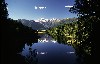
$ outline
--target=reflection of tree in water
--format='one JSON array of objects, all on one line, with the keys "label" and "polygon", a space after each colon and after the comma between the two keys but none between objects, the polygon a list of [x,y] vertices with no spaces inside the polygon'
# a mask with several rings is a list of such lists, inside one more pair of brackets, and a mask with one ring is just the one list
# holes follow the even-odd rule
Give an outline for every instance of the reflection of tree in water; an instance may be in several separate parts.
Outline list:
[{"label": "reflection of tree in water", "polygon": [[36,58],[37,53],[37,49],[32,50],[32,48],[29,48],[29,54],[25,56],[25,59],[28,64],[37,64],[38,60],[37,56]]}]

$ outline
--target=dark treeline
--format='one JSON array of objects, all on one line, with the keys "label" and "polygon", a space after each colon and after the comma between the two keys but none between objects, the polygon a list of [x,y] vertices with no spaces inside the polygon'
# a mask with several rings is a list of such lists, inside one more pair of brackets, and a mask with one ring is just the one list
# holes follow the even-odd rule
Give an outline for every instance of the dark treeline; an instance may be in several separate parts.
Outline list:
[{"label": "dark treeline", "polygon": [[4,2],[6,1],[4,0],[0,0],[0,28],[1,42],[0,40],[1,46],[1,64],[26,64],[25,59],[25,58],[20,55],[16,54],[19,52],[21,52],[25,45],[26,42],[28,45],[32,45],[32,43],[36,43],[37,42],[39,37],[38,38],[38,34],[36,30],[34,30],[30,27],[24,26],[21,22],[17,22],[17,20],[14,20],[10,18],[8,18],[8,13],[7,8],[6,8],[8,4]]},{"label": "dark treeline", "polygon": [[[17,22],[17,20],[7,19],[8,20],[1,21],[1,29],[2,33],[1,31],[2,39],[3,41],[3,39],[6,40],[4,39],[11,40],[15,40],[13,41],[17,40],[20,40],[24,41],[25,40],[29,40],[31,38],[35,38],[37,35],[37,31],[32,29],[32,28],[25,26],[20,22]],[[24,40],[22,40],[22,39],[23,39]]]}]

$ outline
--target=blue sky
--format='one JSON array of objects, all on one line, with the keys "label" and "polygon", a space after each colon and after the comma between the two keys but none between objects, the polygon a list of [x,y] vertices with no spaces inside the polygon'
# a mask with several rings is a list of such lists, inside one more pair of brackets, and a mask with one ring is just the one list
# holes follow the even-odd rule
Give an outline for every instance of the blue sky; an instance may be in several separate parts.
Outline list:
[{"label": "blue sky", "polygon": [[[68,5],[73,6],[74,2],[74,0],[6,0],[6,1],[8,4],[8,9],[9,17],[16,20],[18,19],[22,19],[35,20],[42,18],[51,19],[52,18],[56,18],[60,19],[65,18],[69,18],[76,17],[76,15],[69,12],[69,8],[64,7]],[[47,7],[43,9],[39,9],[39,7]],[[35,9],[35,5],[37,8],[38,9]]]}]

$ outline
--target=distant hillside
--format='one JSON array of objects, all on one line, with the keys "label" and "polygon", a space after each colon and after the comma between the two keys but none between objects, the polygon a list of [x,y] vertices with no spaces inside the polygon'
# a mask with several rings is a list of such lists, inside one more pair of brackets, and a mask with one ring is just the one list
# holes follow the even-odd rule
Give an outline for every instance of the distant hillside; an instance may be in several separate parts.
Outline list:
[{"label": "distant hillside", "polygon": [[17,21],[20,22],[24,25],[30,27],[32,27],[32,29],[37,30],[41,30],[46,29],[41,23],[37,22],[36,22],[33,20],[28,21],[30,20],[20,19]]}]

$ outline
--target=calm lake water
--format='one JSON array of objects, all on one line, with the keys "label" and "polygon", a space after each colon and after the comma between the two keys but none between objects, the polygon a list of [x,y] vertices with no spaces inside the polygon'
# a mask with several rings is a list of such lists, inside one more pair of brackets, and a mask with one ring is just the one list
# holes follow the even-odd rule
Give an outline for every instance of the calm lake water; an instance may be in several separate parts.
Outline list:
[{"label": "calm lake water", "polygon": [[37,43],[33,43],[32,46],[25,44],[25,48],[24,46],[22,53],[21,51],[21,55],[25,57],[26,62],[30,64],[78,64],[77,61],[77,57],[75,53],[75,49],[71,46],[66,45],[64,44],[60,44],[51,37],[49,35],[45,34],[41,35],[41,38],[39,38]]}]

